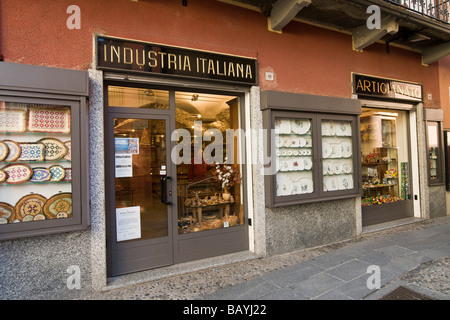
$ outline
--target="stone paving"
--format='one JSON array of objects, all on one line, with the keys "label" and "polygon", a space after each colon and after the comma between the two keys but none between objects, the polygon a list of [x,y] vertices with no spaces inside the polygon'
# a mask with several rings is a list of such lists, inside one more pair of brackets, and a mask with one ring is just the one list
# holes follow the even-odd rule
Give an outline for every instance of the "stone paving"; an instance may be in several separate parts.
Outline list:
[{"label": "stone paving", "polygon": [[[424,221],[380,231],[364,234],[354,239],[326,246],[269,257],[240,262],[217,268],[209,269],[94,294],[85,299],[110,299],[133,300],[139,299],[158,300],[242,300],[250,299],[273,300],[321,300],[347,300],[378,299],[401,285],[436,299],[443,300],[450,300],[450,216]],[[381,289],[368,289],[368,278],[376,273],[368,273],[368,268],[374,265],[379,267]]]}]

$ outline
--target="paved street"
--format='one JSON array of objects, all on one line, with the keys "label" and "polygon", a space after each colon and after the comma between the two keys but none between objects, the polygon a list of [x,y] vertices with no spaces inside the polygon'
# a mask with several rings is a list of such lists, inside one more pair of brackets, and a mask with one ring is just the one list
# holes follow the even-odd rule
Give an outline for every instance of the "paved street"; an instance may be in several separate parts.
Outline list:
[{"label": "paved street", "polygon": [[[204,299],[224,299],[229,300],[252,299],[266,299],[300,300],[319,299],[331,300],[368,299],[377,299],[400,285],[406,286],[413,290],[437,299],[450,299],[449,259],[444,259],[450,255],[450,223],[438,226],[382,237],[374,240],[358,242],[314,258],[271,272],[247,282],[226,288],[205,296]],[[369,271],[371,266],[377,267],[380,281],[380,291],[375,286],[375,271]],[[418,267],[420,271],[408,273]]]},{"label": "paved street", "polygon": [[[450,216],[442,218],[423,221],[388,229],[364,234],[355,239],[320,247],[270,257],[253,259],[172,276],[164,279],[145,281],[145,273],[130,276],[139,278],[140,284],[123,286],[100,293],[93,294],[85,299],[158,300],[237,300],[253,299],[270,300],[311,299],[344,300],[379,299],[400,286],[404,286],[434,299],[446,300],[450,299]],[[375,277],[375,272],[368,273],[368,266],[379,266],[380,289],[369,289],[367,285],[369,277]]]}]

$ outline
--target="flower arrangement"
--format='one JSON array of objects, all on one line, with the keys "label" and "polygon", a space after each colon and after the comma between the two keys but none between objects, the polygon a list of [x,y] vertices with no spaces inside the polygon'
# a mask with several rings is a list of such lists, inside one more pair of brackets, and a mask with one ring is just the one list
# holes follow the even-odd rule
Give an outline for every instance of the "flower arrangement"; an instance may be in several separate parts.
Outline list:
[{"label": "flower arrangement", "polygon": [[216,163],[215,167],[212,172],[212,174],[216,180],[220,183],[222,188],[226,189],[233,186],[236,183],[240,183],[241,179],[241,176],[239,171],[239,167],[236,165],[227,165],[227,159],[225,156],[225,162],[222,164]]}]

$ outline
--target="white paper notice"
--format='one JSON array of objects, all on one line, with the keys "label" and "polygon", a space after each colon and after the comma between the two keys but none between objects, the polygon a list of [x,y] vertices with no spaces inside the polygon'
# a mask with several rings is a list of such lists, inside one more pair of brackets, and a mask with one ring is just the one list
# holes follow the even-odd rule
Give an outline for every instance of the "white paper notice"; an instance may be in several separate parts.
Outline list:
[{"label": "white paper notice", "polygon": [[140,208],[140,206],[136,206],[134,207],[116,208],[116,222],[117,238],[117,242],[122,241],[141,238]]},{"label": "white paper notice", "polygon": [[125,177],[131,177],[133,176],[132,165],[132,154],[115,154],[115,176],[116,178]]}]

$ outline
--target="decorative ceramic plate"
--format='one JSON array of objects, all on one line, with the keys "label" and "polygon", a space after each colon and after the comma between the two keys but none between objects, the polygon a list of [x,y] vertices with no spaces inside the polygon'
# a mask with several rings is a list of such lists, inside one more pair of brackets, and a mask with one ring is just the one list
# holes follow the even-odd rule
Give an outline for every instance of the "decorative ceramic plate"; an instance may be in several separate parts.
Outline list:
[{"label": "decorative ceramic plate", "polygon": [[44,207],[44,213],[47,217],[52,218],[61,218],[70,217],[72,214],[72,193],[60,193],[49,198]]},{"label": "decorative ceramic plate", "polygon": [[37,168],[32,168],[33,172],[33,174],[30,180],[32,182],[38,182],[36,183],[48,181],[50,180],[52,176],[51,172],[46,168],[41,167]]},{"label": "decorative ceramic plate", "polygon": [[300,180],[301,188],[302,192],[300,193],[312,193],[313,191],[313,183],[311,179],[305,178]]},{"label": "decorative ceramic plate", "polygon": [[6,223],[10,223],[14,221],[15,217],[15,211],[14,207],[9,204],[4,202],[0,202],[0,218],[6,219]]},{"label": "decorative ceramic plate", "polygon": [[63,180],[64,181],[72,181],[72,169],[70,168],[64,168],[65,172],[65,176]]},{"label": "decorative ceramic plate", "polygon": [[284,140],[283,145],[283,147],[290,147],[291,145],[291,138],[289,136],[285,136],[283,140]]},{"label": "decorative ceramic plate", "polygon": [[331,156],[333,158],[341,158],[342,156],[342,147],[340,143],[333,143],[335,144],[331,144],[332,151]]},{"label": "decorative ceramic plate", "polygon": [[28,127],[28,131],[33,132],[60,133],[70,133],[70,109],[65,107],[61,108],[49,107],[29,107]]},{"label": "decorative ceramic plate", "polygon": [[330,157],[331,154],[333,150],[332,149],[330,145],[326,142],[322,142],[322,150],[323,158],[327,158]]},{"label": "decorative ceramic plate", "polygon": [[7,109],[0,112],[0,132],[25,132],[26,128],[26,113],[27,115],[26,109],[18,110],[11,109]]},{"label": "decorative ceramic plate", "polygon": [[341,122],[337,122],[335,125],[336,135],[341,136],[351,136],[351,126],[349,122],[343,121]]},{"label": "decorative ceramic plate", "polygon": [[59,160],[65,157],[68,151],[68,150],[65,144],[59,140],[54,138],[45,138],[38,141],[42,143],[45,145],[45,159],[46,161],[53,160]]},{"label": "decorative ceramic plate", "polygon": [[350,189],[354,188],[353,187],[353,181],[352,176],[348,175],[343,175],[345,176],[339,176],[338,178],[338,182],[339,190]]},{"label": "decorative ceramic plate", "polygon": [[310,170],[312,167],[312,162],[310,158],[304,158],[304,169],[306,170]]},{"label": "decorative ceramic plate", "polygon": [[301,183],[299,181],[295,181],[292,183],[293,185],[292,193],[290,193],[294,195],[297,194],[301,194],[302,192],[301,187]]},{"label": "decorative ceramic plate", "polygon": [[323,121],[322,124],[322,136],[334,136],[336,133],[335,125],[333,121]]},{"label": "decorative ceramic plate", "polygon": [[33,173],[32,169],[27,165],[25,164],[11,164],[2,168],[2,169],[7,175],[6,182],[11,184],[15,184],[22,183],[28,180],[29,180]]},{"label": "decorative ceramic plate", "polygon": [[65,156],[64,157],[65,160],[71,161],[71,141],[65,141],[64,143],[67,148],[67,152]]},{"label": "decorative ceramic plate", "polygon": [[338,190],[338,183],[336,177],[332,176],[333,177],[324,177],[324,187],[326,187],[326,190],[324,191],[333,191]]},{"label": "decorative ceramic plate", "polygon": [[344,164],[343,167],[343,172],[346,173],[350,173],[352,172],[352,168],[350,164]]},{"label": "decorative ceramic plate", "polygon": [[3,161],[7,156],[9,152],[9,148],[8,148],[7,144],[2,141],[0,141],[0,161]]},{"label": "decorative ceramic plate", "polygon": [[0,183],[5,181],[7,177],[7,176],[6,172],[1,169],[0,170]]},{"label": "decorative ceramic plate", "polygon": [[278,119],[276,120],[275,121],[275,129],[278,130],[278,133],[285,134],[289,134],[291,131],[290,124],[290,120],[286,119]]},{"label": "decorative ceramic plate", "polygon": [[328,161],[329,162],[324,163],[326,169],[326,173],[330,175],[333,175],[334,172],[333,171],[332,163]]},{"label": "decorative ceramic plate", "polygon": [[50,181],[55,182],[63,180],[65,176],[65,170],[62,166],[58,165],[54,165],[49,168],[50,174],[51,172],[51,177]]},{"label": "decorative ceramic plate", "polygon": [[282,160],[284,161],[280,161],[280,171],[289,171],[293,170],[292,162],[289,160]]},{"label": "decorative ceramic plate", "polygon": [[44,144],[39,142],[31,143],[21,143],[23,142],[19,143],[21,150],[21,154],[17,161],[42,161],[44,160],[45,146]]},{"label": "decorative ceramic plate", "polygon": [[279,136],[276,136],[275,139],[275,144],[277,148],[278,146],[278,148],[283,146],[284,142],[283,138]]},{"label": "decorative ceramic plate", "polygon": [[342,173],[343,169],[342,163],[341,165],[339,162],[334,162],[332,165],[332,170],[334,174],[338,174]]},{"label": "decorative ceramic plate", "polygon": [[43,213],[43,209],[45,204],[47,200],[44,196],[37,194],[31,194],[23,197],[18,201],[15,207],[17,218],[21,221],[29,221],[30,218],[26,216],[31,216],[31,220],[37,215]]},{"label": "decorative ceramic plate", "polygon": [[9,162],[17,160],[20,156],[21,154],[21,150],[20,146],[17,142],[10,140],[4,140],[3,142],[8,146],[8,150],[9,150],[7,157],[4,160],[4,161]]},{"label": "decorative ceramic plate", "polygon": [[295,159],[291,161],[293,161],[293,170],[296,171],[300,171],[304,170],[304,162],[299,159]]},{"label": "decorative ceramic plate", "polygon": [[288,176],[279,174],[277,177],[277,195],[282,196],[290,195],[292,191],[293,187],[292,181],[290,180]]},{"label": "decorative ceramic plate", "polygon": [[291,120],[290,123],[290,127],[293,133],[300,134],[306,134],[310,129],[311,125],[311,121],[306,119],[298,119],[296,120]]},{"label": "decorative ceramic plate", "polygon": [[345,141],[341,143],[342,156],[346,158],[351,157],[352,153],[352,146],[350,142]]},{"label": "decorative ceramic plate", "polygon": [[305,147],[307,143],[307,140],[302,137],[300,137],[299,139],[298,137],[298,142],[299,140],[298,145],[300,147]]}]

